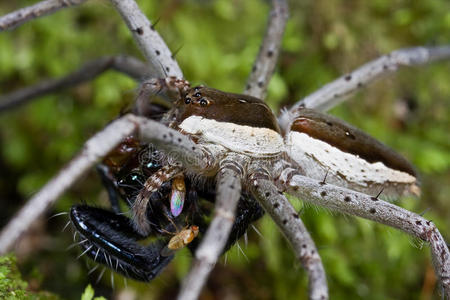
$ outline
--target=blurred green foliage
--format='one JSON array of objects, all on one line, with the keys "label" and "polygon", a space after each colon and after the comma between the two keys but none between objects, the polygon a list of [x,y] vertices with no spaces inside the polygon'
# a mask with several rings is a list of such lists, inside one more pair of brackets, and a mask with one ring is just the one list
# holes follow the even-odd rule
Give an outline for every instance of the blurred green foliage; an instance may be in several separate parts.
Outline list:
[{"label": "blurred green foliage", "polygon": [[5,256],[0,256],[0,299],[17,300],[29,299],[36,300],[40,300],[47,299],[56,300],[60,299],[59,297],[50,293],[46,292],[34,293],[27,290],[28,284],[22,280],[21,275],[17,268],[16,263],[16,258],[12,255]]},{"label": "blurred green foliage", "polygon": [[[402,47],[450,43],[450,2],[446,0],[421,1],[291,0],[290,16],[277,69],[269,88],[267,100],[274,110],[292,103],[333,79],[380,55]],[[450,239],[450,88],[450,63],[442,62],[428,66],[406,69],[372,85],[331,112],[364,130],[402,153],[414,163],[422,174],[423,194],[420,200],[409,198],[400,199],[395,203],[418,213],[427,210],[425,216],[435,222],[445,237]],[[3,225],[16,209],[80,149],[85,140],[111,120],[132,101],[136,84],[125,76],[111,71],[88,83],[44,97],[0,116],[0,221]],[[332,299],[428,299],[438,297],[438,287],[434,277],[428,248],[406,234],[372,222],[345,216],[313,206],[303,206],[299,200],[292,199],[319,248],[327,273]],[[139,5],[151,20],[160,19],[156,27],[172,50],[180,49],[176,57],[188,80],[232,92],[242,91],[264,32],[269,8],[267,1],[257,0],[176,0],[160,1],[140,0]],[[15,30],[0,33],[0,94],[6,93],[48,78],[61,76],[100,56],[124,53],[141,57],[126,27],[108,1],[89,1],[80,7],[63,10],[53,15],[30,22]],[[230,296],[245,299],[305,299],[307,294],[307,281],[303,270],[269,218],[265,217],[257,226],[263,238],[250,229],[248,246],[241,245],[246,257],[235,247],[227,255],[227,264],[217,266],[204,294],[204,299],[218,299]],[[76,262],[77,250],[63,251],[70,244],[71,234],[59,232],[66,221],[62,216],[51,220],[47,230],[42,229],[31,248],[18,247],[20,265],[29,280],[35,282],[35,289],[51,290],[68,299],[79,299],[89,281],[95,282],[96,274],[89,277],[83,260]],[[161,276],[149,284],[129,282],[126,291],[140,299],[168,299],[176,295],[176,288],[189,268],[190,256],[184,249]],[[81,201],[104,204],[106,196],[94,171],[56,203],[55,212],[67,211],[71,204]],[[108,277],[95,287],[96,293],[108,297],[125,291],[119,275],[115,275],[116,289],[112,292]],[[0,2],[0,15],[35,2],[26,0]]]}]

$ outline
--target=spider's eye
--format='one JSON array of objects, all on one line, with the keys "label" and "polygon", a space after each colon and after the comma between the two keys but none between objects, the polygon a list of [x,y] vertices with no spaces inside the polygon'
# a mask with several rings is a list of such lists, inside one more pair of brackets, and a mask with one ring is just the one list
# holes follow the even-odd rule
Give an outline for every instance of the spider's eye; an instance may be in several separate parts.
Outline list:
[{"label": "spider's eye", "polygon": [[203,98],[199,100],[200,105],[203,107],[207,106],[208,105],[208,101]]},{"label": "spider's eye", "polygon": [[185,97],[185,104],[190,104],[191,102],[191,98],[187,97],[186,99]]}]

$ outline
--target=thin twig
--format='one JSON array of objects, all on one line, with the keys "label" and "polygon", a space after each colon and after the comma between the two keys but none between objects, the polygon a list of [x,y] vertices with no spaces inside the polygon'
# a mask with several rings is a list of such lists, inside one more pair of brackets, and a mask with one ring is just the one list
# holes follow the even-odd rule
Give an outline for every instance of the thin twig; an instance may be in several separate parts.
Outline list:
[{"label": "thin twig", "polygon": [[245,92],[247,94],[261,99],[265,98],[267,88],[275,68],[279,54],[282,39],[285,27],[288,17],[288,6],[286,0],[272,0],[272,8],[269,15],[267,29],[257,57],[253,65],[251,73],[247,81]]},{"label": "thin twig", "polygon": [[12,29],[24,23],[33,19],[48,15],[57,11],[63,8],[79,5],[87,0],[46,0],[31,6],[23,8],[0,17],[0,32],[8,29]]},{"label": "thin twig", "polygon": [[151,76],[147,66],[141,61],[133,57],[121,55],[123,56],[104,57],[88,62],[79,69],[61,78],[46,80],[32,86],[27,87],[2,96],[0,98],[0,112],[19,106],[39,97],[62,89],[78,85],[78,84],[89,81],[98,76],[109,69],[113,69],[129,76],[136,80],[140,80],[149,76]]},{"label": "thin twig", "polygon": [[269,179],[258,176],[256,173],[251,179],[251,184],[253,193],[278,226],[283,233],[287,241],[291,244],[298,259],[302,264],[306,271],[309,279],[309,299],[328,299],[328,289],[325,271],[321,259],[314,242],[300,218],[298,214],[284,195],[279,193],[277,189]]},{"label": "thin twig", "polygon": [[302,99],[291,108],[283,112],[279,118],[281,127],[287,129],[295,117],[296,109],[300,107],[306,107],[322,111],[326,111],[338,104],[347,99],[357,91],[368,84],[376,80],[396,71],[401,67],[422,65],[440,60],[450,59],[450,46],[442,46],[438,47],[422,47],[408,48],[397,50],[374,60],[324,86],[315,92]]},{"label": "thin twig", "polygon": [[217,192],[214,217],[200,245],[196,251],[194,260],[190,271],[183,281],[181,289],[178,295],[178,299],[183,300],[194,300],[198,298],[203,287],[206,283],[208,277],[223,249],[227,241],[235,219],[235,213],[241,190],[241,176],[232,165],[230,168],[226,164],[219,172],[217,176]]},{"label": "thin twig", "polygon": [[162,78],[170,76],[174,76],[179,78],[183,78],[183,74],[171,52],[163,40],[148,19],[140,9],[134,0],[111,0],[112,3],[119,12],[132,33],[135,40],[147,60],[155,71],[155,76]]},{"label": "thin twig", "polygon": [[131,134],[136,128],[136,124],[127,117],[124,117],[113,122],[86,142],[82,151],[70,162],[51,180],[34,196],[27,202],[0,233],[0,254],[4,254],[12,248],[15,243],[25,231],[31,227],[32,223],[48,209],[62,194],[65,191],[103,157],[108,153],[127,136]]},{"label": "thin twig", "polygon": [[280,179],[289,194],[294,195],[305,201],[351,215],[359,216],[380,223],[399,229],[424,241],[430,243],[432,258],[436,274],[442,285],[444,290],[444,294],[450,299],[450,251],[445,241],[439,231],[432,222],[425,219],[419,215],[402,208],[368,195],[329,184],[325,184],[310,178],[299,175],[291,175],[295,170],[289,169],[284,171]]}]

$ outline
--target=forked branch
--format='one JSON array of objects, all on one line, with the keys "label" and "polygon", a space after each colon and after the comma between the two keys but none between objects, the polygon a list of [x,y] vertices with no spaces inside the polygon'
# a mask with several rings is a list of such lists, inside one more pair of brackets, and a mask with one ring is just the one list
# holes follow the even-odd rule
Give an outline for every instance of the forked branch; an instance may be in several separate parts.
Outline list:
[{"label": "forked branch", "polygon": [[288,17],[288,6],[286,0],[272,0],[272,7],[269,16],[266,32],[258,54],[253,65],[244,93],[261,99],[265,98],[267,88],[274,71],[279,55],[280,49],[285,27]]},{"label": "forked branch", "polygon": [[33,19],[48,15],[57,11],[63,8],[78,5],[86,1],[87,0],[46,0],[31,6],[23,8],[0,17],[0,32],[8,29],[12,29],[24,23]]},{"label": "forked branch", "polygon": [[124,55],[122,56],[103,57],[87,63],[77,70],[61,78],[42,81],[34,85],[18,90],[6,95],[0,96],[0,112],[13,108],[26,103],[29,101],[50,93],[54,92],[86,82],[90,81],[104,72],[111,69],[118,71],[127,75],[136,80],[140,80],[150,76],[150,71],[146,65],[141,61],[133,57]]},{"label": "forked branch", "polygon": [[284,171],[280,179],[280,183],[286,190],[289,194],[294,195],[305,201],[344,213],[361,217],[399,229],[424,241],[430,243],[432,258],[434,265],[436,274],[443,287],[444,295],[450,299],[450,252],[448,247],[441,234],[432,222],[425,219],[419,215],[402,208],[381,200],[376,197],[372,197],[362,193],[328,184],[300,175],[296,175],[293,169]]}]

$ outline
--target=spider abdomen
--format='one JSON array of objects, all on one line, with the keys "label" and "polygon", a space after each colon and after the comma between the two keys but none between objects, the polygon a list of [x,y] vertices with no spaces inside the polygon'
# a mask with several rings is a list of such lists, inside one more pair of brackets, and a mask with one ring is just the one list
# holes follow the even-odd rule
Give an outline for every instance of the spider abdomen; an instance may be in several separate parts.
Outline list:
[{"label": "spider abdomen", "polygon": [[413,167],[406,159],[378,141],[354,127],[338,119],[307,109],[300,109],[298,114],[285,138],[288,155],[302,167],[306,176],[321,180],[327,175],[327,182],[367,193],[376,194],[383,188],[387,195],[405,194],[419,194],[416,175]]}]

